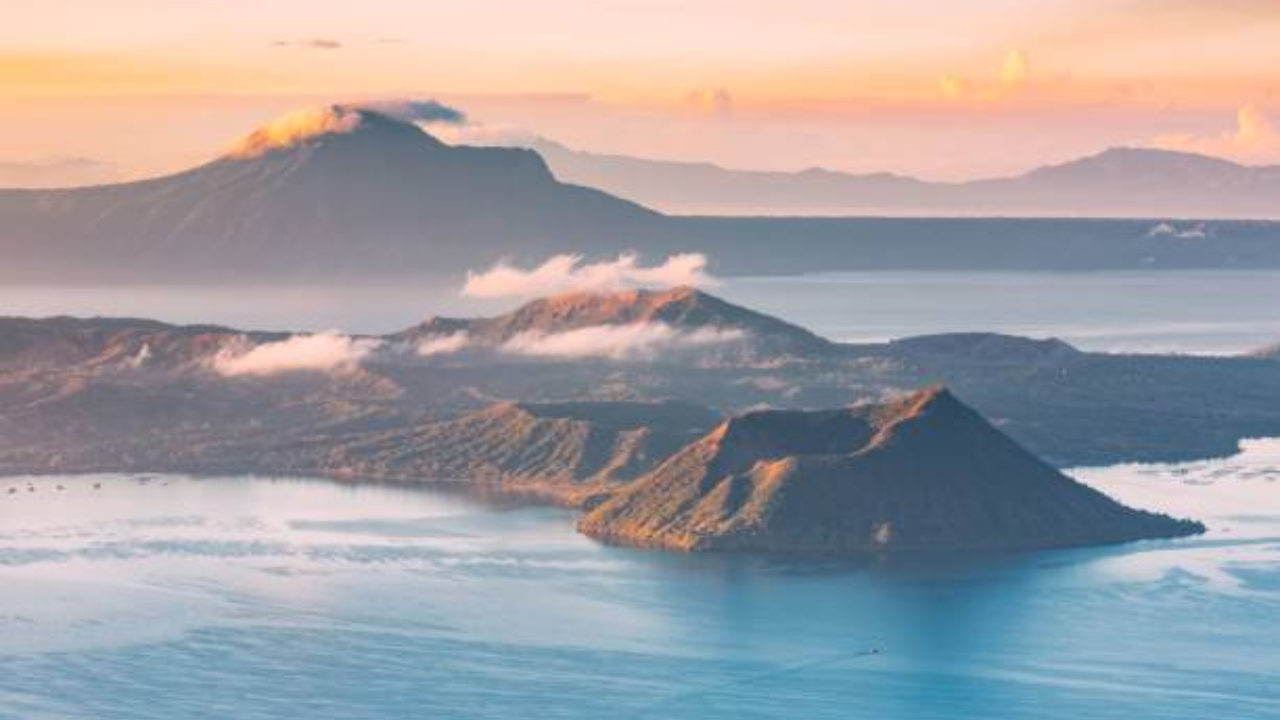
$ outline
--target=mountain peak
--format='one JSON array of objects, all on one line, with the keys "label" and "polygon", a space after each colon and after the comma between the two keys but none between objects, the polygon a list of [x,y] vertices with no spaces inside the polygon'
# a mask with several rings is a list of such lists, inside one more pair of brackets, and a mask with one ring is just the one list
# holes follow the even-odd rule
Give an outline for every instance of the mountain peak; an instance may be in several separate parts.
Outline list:
[{"label": "mountain peak", "polygon": [[440,144],[436,140],[411,122],[404,121],[376,110],[352,105],[335,104],[327,106],[311,108],[284,115],[269,121],[235,143],[225,156],[231,159],[246,160],[257,158],[274,152],[312,145],[332,137],[357,134],[377,134],[403,137]]}]

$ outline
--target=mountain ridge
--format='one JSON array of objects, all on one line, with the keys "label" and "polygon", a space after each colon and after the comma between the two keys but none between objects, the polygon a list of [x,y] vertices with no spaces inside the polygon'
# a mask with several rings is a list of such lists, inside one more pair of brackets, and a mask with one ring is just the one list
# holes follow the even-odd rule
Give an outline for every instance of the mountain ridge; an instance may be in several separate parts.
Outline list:
[{"label": "mountain ridge", "polygon": [[[560,178],[597,187],[661,210],[680,214],[859,215],[863,214],[1000,215],[1031,217],[1202,218],[1280,219],[1280,166],[1248,166],[1217,157],[1162,149],[1119,146],[1056,164],[1044,165],[1013,175],[958,181],[934,181],[891,172],[846,172],[817,167],[798,171],[768,171],[727,168],[713,163],[658,160],[632,156],[576,150],[537,136],[508,143],[537,150]],[[1139,189],[1150,194],[1146,201],[1131,197]]]},{"label": "mountain ridge", "polygon": [[497,350],[518,339],[531,336],[547,337],[599,328],[660,327],[677,331],[712,331],[741,333],[736,350],[757,358],[773,359],[839,353],[837,345],[803,328],[731,303],[689,286],[681,286],[662,290],[646,289],[583,291],[532,300],[503,315],[478,319],[435,318],[396,334],[398,340],[415,343],[464,335],[470,347]]}]

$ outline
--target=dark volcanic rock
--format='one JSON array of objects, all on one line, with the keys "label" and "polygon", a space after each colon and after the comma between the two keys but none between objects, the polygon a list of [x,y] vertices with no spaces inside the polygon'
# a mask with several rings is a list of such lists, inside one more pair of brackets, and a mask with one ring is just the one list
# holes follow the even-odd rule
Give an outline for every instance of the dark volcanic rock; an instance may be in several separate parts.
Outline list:
[{"label": "dark volcanic rock", "polygon": [[632,481],[708,430],[720,418],[703,407],[668,401],[647,403],[594,402],[536,403],[500,403],[457,418],[358,436],[348,440],[322,440],[312,448],[292,448],[296,456],[314,464],[297,469],[332,476],[375,478],[387,480],[460,482],[490,490],[541,496],[559,503],[575,505],[618,484]]},{"label": "dark volcanic rock", "polygon": [[1203,532],[1202,525],[1128,508],[1064,475],[1027,452],[946,391],[933,388],[894,402],[821,412],[762,411],[729,420],[593,510],[580,521],[580,531],[609,542],[683,550],[744,550],[790,552],[868,552],[889,550],[1034,549],[1183,536]]}]

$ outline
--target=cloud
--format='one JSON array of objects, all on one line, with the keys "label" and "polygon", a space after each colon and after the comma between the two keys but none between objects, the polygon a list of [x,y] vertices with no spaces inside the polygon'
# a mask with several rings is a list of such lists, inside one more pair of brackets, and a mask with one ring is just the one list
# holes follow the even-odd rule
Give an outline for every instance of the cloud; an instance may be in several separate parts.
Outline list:
[{"label": "cloud", "polygon": [[215,371],[227,377],[264,376],[293,371],[329,372],[350,369],[382,345],[381,341],[370,339],[359,339],[330,332],[310,335],[295,335],[283,340],[247,347],[241,346],[225,349],[213,358],[212,365]]},{"label": "cloud", "polygon": [[955,100],[961,99],[969,95],[971,90],[970,83],[963,78],[955,75],[945,74],[938,78],[938,84],[939,90],[944,97],[948,99]]},{"label": "cloud", "polygon": [[1280,135],[1268,114],[1259,106],[1250,104],[1242,107],[1237,112],[1235,129],[1216,135],[1202,136],[1190,134],[1168,134],[1159,136],[1152,141],[1152,145],[1159,148],[1223,157],[1245,162],[1256,161],[1266,161],[1280,159]]},{"label": "cloud", "polygon": [[967,100],[988,102],[1004,100],[1015,94],[1032,80],[1032,76],[1029,55],[1024,49],[1010,49],[1004,56],[999,70],[998,81],[992,79],[973,81],[961,75],[950,73],[940,75],[937,80],[938,93],[945,99],[954,101]]},{"label": "cloud", "polygon": [[727,120],[733,117],[735,102],[729,91],[724,88],[696,89],[684,97],[684,104],[697,113],[720,120]]},{"label": "cloud", "polygon": [[1207,239],[1209,233],[1208,228],[1203,222],[1184,229],[1179,229],[1176,225],[1169,223],[1160,223],[1151,228],[1147,233],[1147,237],[1168,237],[1176,239],[1189,240]]},{"label": "cloud", "polygon": [[459,352],[470,344],[469,334],[463,330],[449,334],[429,336],[420,341],[416,349],[417,355],[425,357],[450,354]]},{"label": "cloud", "polygon": [[362,124],[366,112],[378,113],[403,122],[463,123],[467,118],[461,111],[433,100],[388,100],[379,102],[356,104],[338,104],[295,112],[273,119],[233,145],[227,156],[238,159],[247,159],[261,156],[272,151],[294,147],[319,136],[352,132]]},{"label": "cloud", "polygon": [[535,144],[539,139],[537,135],[527,129],[513,125],[493,124],[468,121],[456,123],[425,122],[425,129],[436,138],[450,145],[492,146],[509,147],[529,147]]},{"label": "cloud", "polygon": [[321,50],[334,50],[341,49],[344,45],[339,41],[332,38],[310,38],[312,39],[294,40],[277,40],[271,44],[276,47],[297,47]]},{"label": "cloud", "polygon": [[667,288],[681,286],[707,287],[719,283],[706,272],[707,258],[704,254],[689,253],[670,256],[660,265],[645,267],[639,266],[637,254],[625,253],[610,261],[583,265],[583,256],[564,254],[554,256],[536,268],[524,269],[500,261],[490,269],[481,273],[468,272],[462,295],[485,299],[519,297],[531,297],[572,292],[597,292],[636,288]]},{"label": "cloud", "polygon": [[746,336],[745,331],[734,329],[702,328],[687,331],[675,328],[665,323],[655,321],[618,325],[597,325],[556,333],[529,331],[514,336],[501,346],[502,352],[532,357],[570,359],[599,358],[617,360],[653,360],[661,354],[743,340]]},{"label": "cloud", "polygon": [[406,122],[452,125],[463,125],[468,121],[464,112],[434,100],[402,100],[387,100],[361,104],[353,107],[378,113]]},{"label": "cloud", "polygon": [[1000,78],[1002,83],[1007,86],[1015,86],[1023,84],[1028,78],[1030,73],[1029,59],[1025,51],[1017,49],[1007,51],[1002,64]]},{"label": "cloud", "polygon": [[313,108],[282,116],[269,122],[235,144],[229,152],[229,157],[243,159],[258,157],[275,150],[294,147],[309,139],[323,135],[349,133],[360,125],[362,118],[358,110],[345,106],[336,105],[322,108]]}]

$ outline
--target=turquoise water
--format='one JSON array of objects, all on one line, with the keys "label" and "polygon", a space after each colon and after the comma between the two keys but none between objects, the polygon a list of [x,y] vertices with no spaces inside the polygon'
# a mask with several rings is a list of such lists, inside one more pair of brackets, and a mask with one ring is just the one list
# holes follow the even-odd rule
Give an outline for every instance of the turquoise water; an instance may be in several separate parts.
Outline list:
[{"label": "turquoise water", "polygon": [[574,533],[569,511],[487,503],[437,491],[391,486],[351,486],[318,481],[121,475],[0,479],[0,718],[241,718],[1038,718],[1280,718],[1280,441],[1250,443],[1230,461],[1078,470],[1077,477],[1131,502],[1205,518],[1212,532],[1200,539],[1015,556],[956,557],[872,564],[674,555],[603,547]]}]

